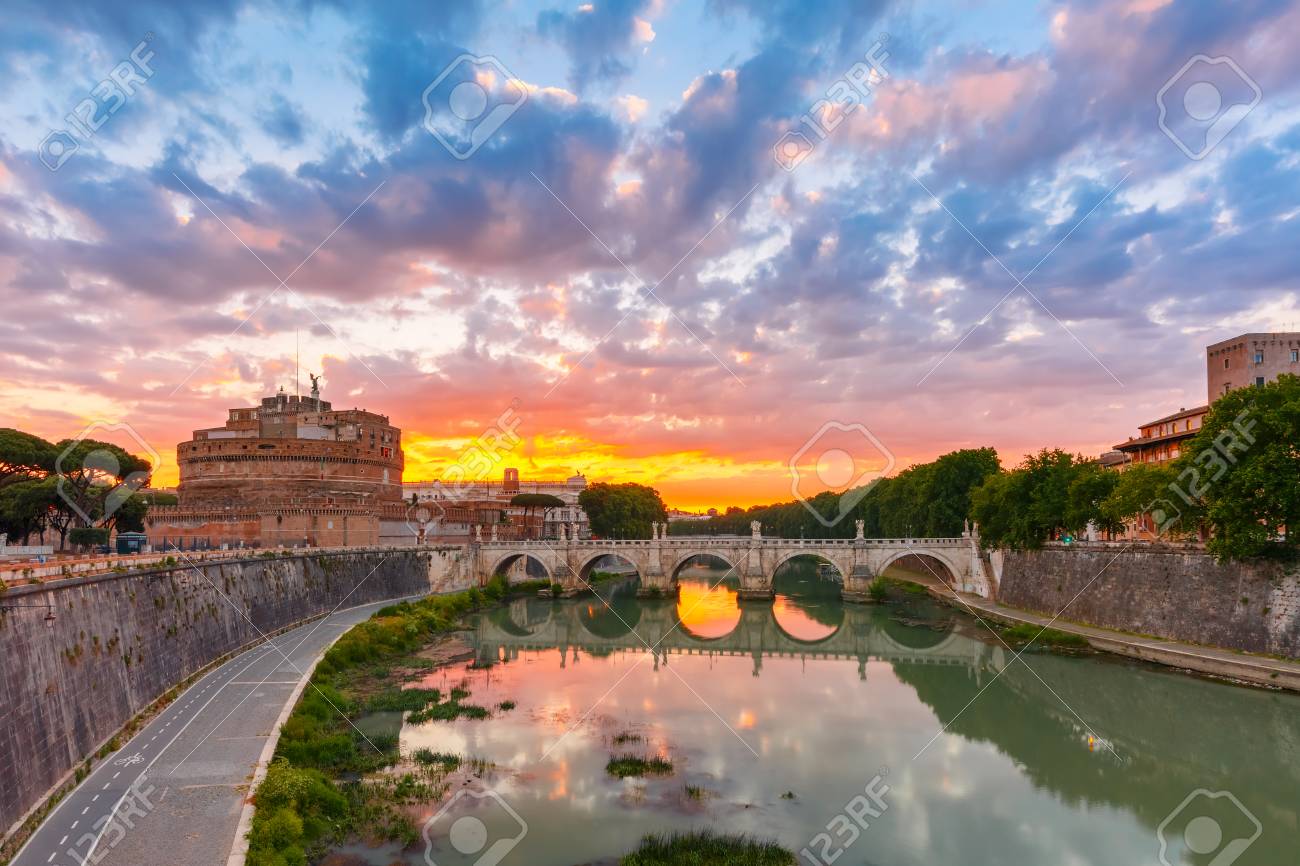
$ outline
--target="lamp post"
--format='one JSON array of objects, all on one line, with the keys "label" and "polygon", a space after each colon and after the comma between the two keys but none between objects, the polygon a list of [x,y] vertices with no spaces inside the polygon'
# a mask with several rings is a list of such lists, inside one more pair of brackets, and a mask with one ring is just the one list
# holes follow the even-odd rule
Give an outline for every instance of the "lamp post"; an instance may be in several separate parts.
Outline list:
[{"label": "lamp post", "polygon": [[35,604],[0,604],[0,613],[23,609],[46,609],[46,615],[43,619],[47,628],[52,629],[56,620],[55,607],[53,604],[45,603],[37,603]]}]

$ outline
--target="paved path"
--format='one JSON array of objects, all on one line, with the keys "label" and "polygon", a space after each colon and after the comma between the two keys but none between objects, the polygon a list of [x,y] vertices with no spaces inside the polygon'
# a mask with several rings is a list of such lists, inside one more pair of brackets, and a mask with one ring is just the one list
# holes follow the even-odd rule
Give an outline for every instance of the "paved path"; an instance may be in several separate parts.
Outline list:
[{"label": "paved path", "polygon": [[1059,618],[1014,608],[972,594],[954,591],[941,580],[909,571],[908,579],[924,584],[936,595],[961,609],[969,609],[980,616],[986,616],[1005,622],[1026,623],[1083,636],[1097,649],[1208,674],[1233,678],[1258,684],[1300,691],[1300,663],[1280,659],[1153,637],[1139,636],[1070,621],[1068,608]]},{"label": "paved path", "polygon": [[380,602],[342,611],[298,627],[237,656],[202,677],[112,756],[104,760],[48,817],[13,861],[14,866],[224,866],[230,853],[249,784],[262,753],[288,702],[318,657],[343,632],[389,602]]}]

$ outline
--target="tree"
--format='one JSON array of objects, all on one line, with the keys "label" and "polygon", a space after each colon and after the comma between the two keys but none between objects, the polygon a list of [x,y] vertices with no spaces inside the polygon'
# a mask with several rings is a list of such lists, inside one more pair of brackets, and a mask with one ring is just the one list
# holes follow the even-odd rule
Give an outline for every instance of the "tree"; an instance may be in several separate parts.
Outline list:
[{"label": "tree", "polygon": [[547,515],[551,509],[565,507],[565,502],[558,497],[550,494],[530,493],[522,493],[514,495],[510,501],[511,506],[524,508],[526,526],[528,522],[527,518],[533,514],[538,508],[542,509],[543,519],[543,525],[545,525]]},{"label": "tree", "polygon": [[971,492],[971,519],[977,523],[982,546],[989,548],[1004,547],[1023,549],[1041,544],[1041,538],[1030,528],[1027,505],[1030,495],[1028,473],[1017,470],[991,476]]},{"label": "tree", "polygon": [[1090,524],[1101,532],[1112,533],[1123,531],[1125,521],[1121,518],[1112,517],[1103,511],[1103,505],[1121,481],[1121,473],[1092,462],[1084,462],[1076,466],[1076,473],[1067,490],[1067,502],[1064,517],[1064,527],[1075,534],[1082,534]]},{"label": "tree", "polygon": [[52,472],[57,453],[55,446],[41,438],[12,428],[0,428],[0,486],[16,481],[43,477]]},{"label": "tree", "polygon": [[[789,538],[851,538],[856,534],[855,520],[863,520],[865,537],[923,536],[946,537],[959,535],[969,512],[971,491],[991,475],[1002,471],[995,449],[987,448],[955,450],[929,463],[916,465],[890,478],[876,479],[863,487],[840,493],[826,491],[804,501],[755,506],[745,510],[730,506],[724,514],[709,520],[675,524],[670,530],[675,534],[748,534],[750,521],[757,520],[765,527],[763,532]],[[829,527],[810,512],[810,508],[832,522]],[[841,503],[853,503],[841,517]]]},{"label": "tree", "polygon": [[651,487],[634,483],[615,484],[596,483],[589,486],[579,494],[579,504],[587,515],[593,534],[605,538],[616,537],[649,539],[652,535],[651,523],[667,521],[667,510],[658,492]]},{"label": "tree", "polygon": [[1113,489],[1101,503],[1100,508],[1103,518],[1113,524],[1122,525],[1145,515],[1149,517],[1157,534],[1173,537],[1194,532],[1203,518],[1203,508],[1198,504],[1181,502],[1171,487],[1176,481],[1177,473],[1172,464],[1148,464],[1138,463],[1118,474],[1118,479]]},{"label": "tree", "polygon": [[971,494],[971,516],[978,523],[982,546],[1021,549],[1035,548],[1064,531],[1081,528],[1073,525],[1087,509],[1073,508],[1071,497],[1071,486],[1091,463],[1084,458],[1056,449],[1044,449],[1026,460],[1011,473],[991,476]]},{"label": "tree", "polygon": [[0,531],[25,544],[31,536],[42,534],[49,523],[52,512],[61,504],[52,485],[42,480],[23,480],[10,483],[0,488]]},{"label": "tree", "polygon": [[128,498],[111,514],[105,519],[105,526],[116,532],[144,532],[144,519],[150,506],[150,500],[136,492]]},{"label": "tree", "polygon": [[1215,401],[1198,433],[1184,446],[1182,456],[1172,465],[1176,477],[1168,493],[1180,507],[1201,507],[1212,532],[1206,548],[1217,557],[1238,559],[1256,556],[1277,548],[1295,549],[1300,543],[1300,377],[1285,375],[1263,386],[1233,390]]},{"label": "tree", "polygon": [[970,512],[970,493],[989,477],[1002,471],[997,452],[991,446],[977,449],[963,449],[943,455],[931,464],[934,468],[928,477],[928,485],[924,497],[925,504],[922,534],[929,537],[954,537],[959,535]]},{"label": "tree", "polygon": [[58,480],[58,490],[75,516],[78,524],[87,525],[105,516],[110,517],[136,490],[147,485],[151,468],[147,460],[135,456],[115,444],[89,439],[77,440],[62,440],[55,447],[58,452],[54,467]]}]

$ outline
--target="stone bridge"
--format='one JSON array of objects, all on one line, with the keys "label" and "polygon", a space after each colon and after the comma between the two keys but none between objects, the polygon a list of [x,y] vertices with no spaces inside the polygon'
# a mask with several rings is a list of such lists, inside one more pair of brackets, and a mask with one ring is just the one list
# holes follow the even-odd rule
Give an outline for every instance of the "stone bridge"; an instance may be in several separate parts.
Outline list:
[{"label": "stone bridge", "polygon": [[728,634],[717,637],[696,636],[680,618],[676,603],[666,602],[610,606],[596,599],[589,605],[557,605],[542,599],[517,599],[504,609],[480,618],[471,638],[479,662],[510,661],[524,651],[559,648],[563,667],[571,654],[579,651],[599,655],[623,651],[654,653],[656,668],[672,654],[742,656],[753,658],[753,675],[760,674],[763,658],[832,658],[859,661],[859,675],[865,678],[866,662],[873,659],[896,663],[963,666],[980,677],[985,671],[1000,671],[1008,661],[1004,649],[947,631],[924,632],[895,625],[887,616],[876,616],[877,608],[844,607],[844,618],[833,633],[815,641],[796,638],[783,629],[771,605],[740,604],[738,621]]},{"label": "stone bridge", "polygon": [[869,583],[889,566],[908,556],[914,568],[931,571],[954,588],[988,597],[990,588],[986,565],[975,533],[966,530],[961,537],[880,539],[859,537],[851,539],[791,539],[762,537],[755,526],[750,536],[665,536],[657,523],[651,540],[600,540],[565,538],[558,540],[522,541],[476,540],[470,547],[473,576],[481,583],[498,573],[506,573],[512,580],[523,579],[527,560],[535,562],[552,582],[561,583],[567,596],[586,588],[587,578],[602,558],[613,554],[629,563],[639,575],[642,593],[675,593],[678,573],[690,561],[703,555],[723,561],[739,581],[741,598],[770,598],[776,569],[796,557],[814,557],[833,566],[842,583],[845,600],[865,599]]}]

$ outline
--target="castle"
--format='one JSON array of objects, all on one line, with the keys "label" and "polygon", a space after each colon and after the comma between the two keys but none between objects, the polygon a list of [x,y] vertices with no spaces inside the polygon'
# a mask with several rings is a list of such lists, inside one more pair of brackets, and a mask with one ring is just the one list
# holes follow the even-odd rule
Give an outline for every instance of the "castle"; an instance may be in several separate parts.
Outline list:
[{"label": "castle", "polygon": [[379,544],[381,535],[398,534],[407,517],[402,488],[403,458],[400,429],[389,423],[388,417],[359,409],[336,410],[320,397],[318,378],[313,376],[310,397],[279,393],[262,399],[259,406],[232,408],[224,426],[195,430],[191,439],[176,446],[180,477],[177,506],[152,507],[146,518],[146,532],[153,549],[259,546],[362,546]]}]

